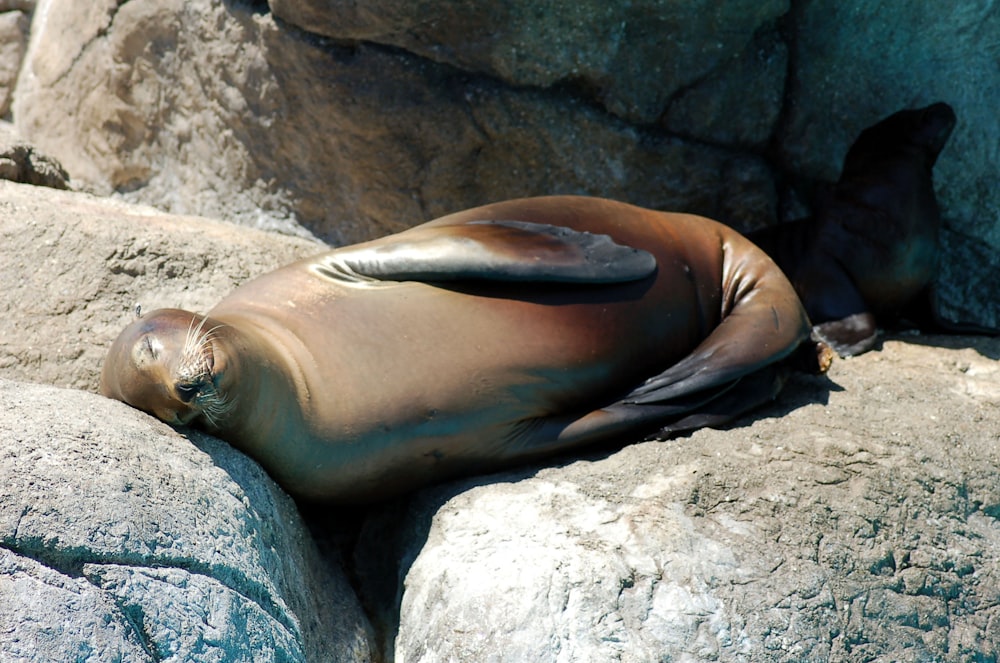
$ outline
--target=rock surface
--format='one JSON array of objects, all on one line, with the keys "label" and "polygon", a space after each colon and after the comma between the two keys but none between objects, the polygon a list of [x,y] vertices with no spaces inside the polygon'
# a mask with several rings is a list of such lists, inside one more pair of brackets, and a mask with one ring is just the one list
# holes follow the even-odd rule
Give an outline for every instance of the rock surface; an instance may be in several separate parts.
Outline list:
[{"label": "rock surface", "polygon": [[[306,31],[337,39],[390,45],[430,60],[445,63],[460,70],[486,74],[514,87],[549,88],[563,83],[592,92],[596,100],[611,113],[639,124],[655,124],[673,97],[733,64],[750,45],[757,29],[771,25],[789,10],[787,0],[727,2],[724,8],[714,0],[643,0],[627,3],[609,3],[598,0],[560,0],[542,5],[526,0],[501,3],[447,3],[428,1],[403,3],[381,0],[364,3],[305,0],[271,0],[269,4],[276,17],[290,22]],[[773,116],[779,108],[772,98]]]},{"label": "rock surface", "polygon": [[[139,303],[148,309],[171,305],[206,310],[232,287],[252,275],[320,248],[312,242],[242,229],[234,234],[229,224],[166,215],[155,210],[48,189],[0,181],[0,280],[7,285],[0,295],[0,309],[8,322],[0,327],[0,511],[0,651],[2,660],[200,660],[371,661],[367,621],[336,559],[322,557],[290,500],[254,462],[215,439],[189,431],[188,439],[140,412],[78,389],[96,391],[103,354]],[[74,387],[79,390],[47,388],[26,381]]]},{"label": "rock surface", "polygon": [[6,116],[9,112],[14,90],[27,44],[28,31],[30,23],[24,12],[15,10],[9,10],[0,3],[0,117]]},{"label": "rock surface", "polygon": [[[177,212],[241,219],[247,223],[293,228],[295,220],[323,238],[338,242],[358,241],[489,200],[547,193],[589,193],[621,198],[649,206],[693,211],[746,224],[760,224],[776,215],[773,177],[758,154],[677,138],[647,123],[629,124],[583,95],[539,86],[533,78],[499,81],[488,71],[462,71],[457,64],[338,35],[336,42],[316,37],[241,4],[213,1],[103,2],[101,10],[63,0],[44,0],[32,25],[32,41],[15,98],[14,119],[23,134],[59,158],[80,185],[105,194],[112,191]],[[668,72],[633,67],[633,58],[649,51],[659,35],[636,17],[630,25],[635,34],[621,43],[618,61],[599,47],[585,57],[593,76],[619,81],[634,91],[627,104],[647,104],[634,94],[665,98],[676,88],[686,93],[676,121],[694,135],[692,102],[702,76],[710,86],[727,72],[747,78],[743,59],[782,48],[774,39],[755,40],[754,29],[780,11],[783,3],[740,3],[745,15],[721,45],[706,37],[710,24],[691,36],[693,65],[683,67],[690,84],[673,81],[670,89],[645,83],[642,76],[666,78]],[[775,67],[761,78],[761,93],[742,97],[762,100],[744,114],[720,107],[712,115],[716,127],[745,125],[745,143],[759,142],[771,133],[778,112]],[[571,38],[584,41],[594,30],[615,29],[597,12],[578,24]],[[522,76],[551,66],[533,60],[553,37],[535,34]],[[531,12],[527,12],[512,38],[527,39]],[[565,64],[552,65],[554,81],[573,75]],[[462,46],[470,57],[485,50]],[[505,58],[510,49],[500,46],[493,52]],[[666,58],[662,67],[680,66]]]},{"label": "rock surface", "polygon": [[[906,337],[887,341],[880,351],[836,363],[827,378],[796,378],[774,405],[724,431],[704,430],[674,441],[636,443],[607,456],[565,459],[565,464],[491,476],[427,491],[372,516],[358,548],[359,574],[374,612],[395,643],[396,661],[584,660],[605,661],[717,660],[722,661],[993,661],[1000,653],[1000,493],[1000,415],[1000,341],[954,337]],[[393,546],[401,565],[384,565],[385,531],[404,531]],[[399,578],[403,588],[378,587],[383,577]]]},{"label": "rock surface", "polygon": [[0,121],[0,180],[16,182],[59,189],[69,189],[69,175],[56,160],[42,153],[20,137],[16,129],[8,123]]},{"label": "rock surface", "polygon": [[0,657],[5,661],[123,660],[134,661],[370,661],[367,622],[349,584],[328,560],[321,559],[293,504],[256,464],[223,443],[195,432],[187,439],[162,423],[115,402],[80,391],[0,380],[0,551]]},{"label": "rock surface", "polygon": [[0,242],[4,258],[0,262],[0,282],[19,285],[0,290],[0,311],[10,323],[0,326],[0,372],[9,379],[39,382],[96,392],[101,363],[109,344],[134,316],[137,305],[147,311],[162,307],[181,307],[205,312],[238,284],[252,276],[324,248],[315,242],[256,231],[234,232],[232,225],[205,219],[167,215],[152,208],[99,199],[77,193],[56,191],[0,181]]}]

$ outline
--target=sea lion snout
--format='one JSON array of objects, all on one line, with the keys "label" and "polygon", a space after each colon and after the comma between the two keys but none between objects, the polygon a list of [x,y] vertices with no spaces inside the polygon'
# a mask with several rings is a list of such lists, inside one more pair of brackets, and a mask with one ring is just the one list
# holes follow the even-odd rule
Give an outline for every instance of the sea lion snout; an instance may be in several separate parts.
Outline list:
[{"label": "sea lion snout", "polygon": [[939,102],[923,109],[920,114],[919,125],[914,131],[915,137],[935,158],[942,150],[949,139],[957,123],[957,117],[951,106],[943,102]]}]

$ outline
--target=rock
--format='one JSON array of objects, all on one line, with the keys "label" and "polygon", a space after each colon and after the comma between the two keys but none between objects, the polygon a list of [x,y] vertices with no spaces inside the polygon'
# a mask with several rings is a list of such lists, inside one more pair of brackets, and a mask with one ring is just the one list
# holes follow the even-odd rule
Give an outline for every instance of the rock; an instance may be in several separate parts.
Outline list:
[{"label": "rock", "polygon": [[[502,650],[504,660],[945,661],[990,660],[1000,654],[1000,573],[1000,491],[995,480],[998,470],[1000,340],[910,336],[887,341],[881,351],[835,364],[828,378],[797,377],[772,406],[726,430],[703,430],[678,440],[632,444],[616,452],[568,458],[559,466],[544,466],[447,485],[384,508],[368,520],[356,556],[361,584],[400,661],[493,661]],[[399,586],[379,586],[382,578],[399,578]]]},{"label": "rock", "polygon": [[[118,192],[130,200],[149,203],[174,212],[200,214],[291,231],[299,223],[326,240],[342,244],[393,232],[437,216],[497,199],[547,193],[586,193],[626,199],[639,204],[698,212],[732,223],[753,224],[775,216],[775,194],[770,171],[756,154],[682,140],[649,126],[635,127],[601,109],[587,96],[510,85],[395,49],[316,38],[234,2],[105,2],[100,9],[65,0],[49,0],[33,23],[31,45],[17,91],[13,115],[21,133],[64,163],[77,185],[99,193]],[[784,4],[771,2],[749,10],[723,46],[705,40],[704,30],[691,39],[707,62],[684,67],[686,74],[697,77],[739,57],[751,41],[753,29]],[[748,109],[748,142],[758,141],[775,114],[775,90],[765,92],[767,110]],[[659,98],[671,92],[629,80],[628,85]],[[695,113],[689,96],[677,121],[698,135],[685,119]],[[606,27],[592,16],[574,39]],[[631,58],[660,38],[650,31],[642,49],[622,51]],[[719,126],[740,114],[716,109]],[[611,76],[635,64],[629,59],[608,70]]]},{"label": "rock", "polygon": [[978,245],[989,262],[970,262],[968,252],[946,253],[942,278],[943,310],[975,310],[975,317],[964,320],[1000,327],[1000,300],[995,293],[976,300],[962,300],[967,281],[983,278],[973,273],[995,273],[997,250],[1000,246],[1000,173],[995,167],[995,147],[1000,141],[1000,128],[994,118],[999,95],[997,63],[1000,47],[994,36],[1000,31],[1000,15],[980,3],[962,2],[945,6],[926,0],[904,6],[885,2],[836,2],[832,0],[810,0],[794,11],[793,77],[787,116],[779,143],[789,171],[803,177],[832,180],[837,178],[842,156],[859,131],[898,109],[945,101],[955,108],[959,122],[935,169],[937,190],[946,223],[945,247],[955,247],[970,242]]},{"label": "rock", "polygon": [[10,11],[0,3],[0,48],[0,117],[6,116],[9,111],[14,89],[26,47],[29,21],[23,11]]},{"label": "rock", "polygon": [[331,560],[321,559],[293,504],[257,465],[222,442],[191,431],[187,437],[123,404],[79,391],[0,380],[0,450],[0,647],[4,660],[261,661],[370,661],[368,624],[344,575]]},{"label": "rock", "polygon": [[[637,124],[655,124],[676,94],[716,74],[745,50],[759,27],[771,24],[788,11],[788,0],[728,2],[724,10],[715,1],[644,0],[628,3],[563,0],[541,6],[529,1],[467,4],[457,11],[454,4],[428,1],[403,3],[386,0],[363,3],[304,0],[269,0],[274,15],[307,31],[337,39],[390,45],[436,62],[443,62],[461,70],[487,74],[511,86],[548,88],[564,83],[590,92],[608,111]],[[732,110],[756,101],[752,93],[728,108]],[[765,95],[780,87],[774,88],[763,86]],[[772,94],[766,99],[776,111]]]},{"label": "rock", "polygon": [[788,69],[788,56],[787,47],[777,28],[760,28],[743,51],[727,60],[725,64],[689,86],[677,91],[662,118],[663,126],[671,133],[715,145],[737,146],[761,149],[770,141],[779,121]]},{"label": "rock", "polygon": [[937,310],[945,320],[964,322],[972,321],[1000,330],[1000,305],[997,301],[997,286],[993,282],[996,272],[991,265],[996,256],[996,250],[981,239],[945,229],[941,234],[943,258],[941,262],[941,272],[936,285]]},{"label": "rock", "polygon": [[69,188],[69,177],[65,170],[56,160],[39,152],[31,145],[19,137],[15,128],[8,123],[0,122],[0,179],[16,182],[60,189]]},{"label": "rock", "polygon": [[162,307],[184,307],[205,312],[238,284],[253,276],[324,248],[315,242],[245,229],[209,220],[168,215],[148,207],[134,206],[77,193],[50,190],[0,181],[0,282],[19,286],[0,289],[0,313],[18,324],[0,326],[0,369],[4,377],[96,391],[103,356],[113,339],[134,316],[136,305],[148,311]]},{"label": "rock", "polygon": [[[12,606],[0,620],[0,651],[46,646],[52,660],[74,659],[77,651],[122,652],[124,657],[213,660],[261,646],[289,660],[368,660],[366,622],[335,560],[321,560],[293,505],[256,464],[219,441],[190,431],[197,446],[149,417],[113,401],[75,391],[47,390],[24,383],[0,383],[6,413],[0,421],[0,551],[0,606]],[[171,216],[158,211],[81,194],[0,182],[0,273],[5,282],[21,284],[0,294],[0,311],[19,322],[0,330],[0,363],[5,378],[41,381],[95,391],[105,350],[141,303],[145,309],[180,305],[205,311],[237,284],[254,275],[323,248],[316,243],[201,219]],[[64,637],[45,636],[65,621]]]}]

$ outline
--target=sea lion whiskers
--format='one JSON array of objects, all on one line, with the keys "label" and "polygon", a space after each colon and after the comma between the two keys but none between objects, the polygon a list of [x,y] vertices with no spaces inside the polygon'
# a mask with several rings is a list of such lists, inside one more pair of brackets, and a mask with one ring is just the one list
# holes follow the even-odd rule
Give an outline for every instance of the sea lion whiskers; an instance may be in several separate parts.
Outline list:
[{"label": "sea lion whiskers", "polygon": [[217,324],[206,332],[201,333],[208,318],[203,318],[197,327],[193,326],[194,319],[192,316],[179,363],[178,374],[179,379],[202,377],[206,375],[210,377],[214,362],[214,351],[211,342],[216,338],[214,333],[225,325]]},{"label": "sea lion whiskers", "polygon": [[236,409],[238,398],[228,398],[216,389],[211,389],[204,394],[203,398],[199,404],[203,416],[210,427],[217,430],[221,429],[223,420]]},{"label": "sea lion whiskers", "polygon": [[207,423],[213,428],[218,429],[223,419],[236,408],[236,397],[230,398],[219,389],[216,380],[213,342],[218,338],[218,331],[227,325],[219,323],[204,332],[208,318],[204,316],[196,327],[192,316],[176,373],[176,389],[181,399],[192,404],[204,417]]}]

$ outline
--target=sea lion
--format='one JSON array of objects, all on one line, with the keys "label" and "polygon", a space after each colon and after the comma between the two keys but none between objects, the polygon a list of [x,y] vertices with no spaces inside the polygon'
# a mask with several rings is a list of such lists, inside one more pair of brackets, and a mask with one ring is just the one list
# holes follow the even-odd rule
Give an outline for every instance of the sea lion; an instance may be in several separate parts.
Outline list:
[{"label": "sea lion", "polygon": [[870,350],[877,337],[878,325],[893,322],[906,313],[925,320],[931,310],[928,292],[937,272],[941,218],[933,187],[932,168],[956,125],[956,116],[949,104],[937,103],[923,108],[898,111],[863,131],[847,151],[839,181],[819,193],[814,216],[747,234],[748,238],[770,255],[788,276],[800,296],[818,335],[844,357]]},{"label": "sea lion", "polygon": [[173,424],[198,424],[256,458],[292,495],[351,503],[381,499],[445,477],[497,468],[585,444],[661,429],[666,433],[722,423],[775,395],[791,363],[798,355],[817,365],[808,319],[790,283],[769,258],[734,230],[702,217],[652,211],[622,203],[587,197],[547,197],[503,202],[453,214],[382,239],[328,251],[258,277],[237,288],[205,316],[172,309],[156,311],[129,324],[110,348],[102,373],[101,391]]}]

